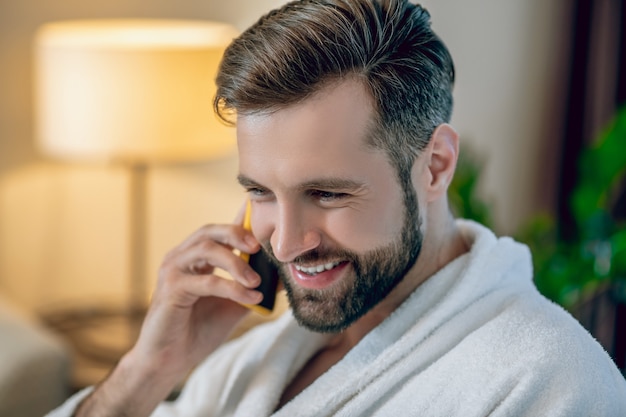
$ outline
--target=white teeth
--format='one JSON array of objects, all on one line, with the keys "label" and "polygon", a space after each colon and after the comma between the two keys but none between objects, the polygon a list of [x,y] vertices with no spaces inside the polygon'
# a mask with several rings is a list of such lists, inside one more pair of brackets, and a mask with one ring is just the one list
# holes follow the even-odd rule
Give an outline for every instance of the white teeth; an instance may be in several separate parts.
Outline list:
[{"label": "white teeth", "polygon": [[318,273],[320,273],[326,270],[329,270],[337,266],[341,262],[330,262],[328,263],[310,267],[305,267],[297,265],[295,267],[297,271],[303,272],[310,275],[314,275]]}]

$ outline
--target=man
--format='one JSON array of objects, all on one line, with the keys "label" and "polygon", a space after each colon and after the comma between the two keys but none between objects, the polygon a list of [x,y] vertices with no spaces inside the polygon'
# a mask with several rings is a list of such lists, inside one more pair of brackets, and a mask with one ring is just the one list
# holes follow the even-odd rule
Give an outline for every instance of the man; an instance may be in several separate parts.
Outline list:
[{"label": "man", "polygon": [[[233,42],[225,54],[217,81],[216,111],[227,119],[237,114],[240,180],[252,204],[252,234],[241,227],[241,218],[233,225],[210,225],[199,230],[165,257],[152,304],[137,343],[101,385],[78,394],[54,415],[101,416],[228,416],[372,416],[626,416],[626,383],[605,352],[569,315],[540,296],[532,284],[530,257],[526,248],[505,237],[500,239],[476,223],[452,219],[445,194],[455,171],[459,137],[448,123],[452,109],[453,62],[444,45],[431,30],[427,11],[402,0],[308,0],[293,2],[266,16]],[[233,327],[247,314],[242,304],[260,303],[262,295],[255,290],[261,278],[232,251],[256,252],[261,246],[277,264],[292,308],[275,322],[257,327],[236,340],[223,344]],[[177,402],[161,403],[174,386],[196,367]],[[216,266],[231,273],[233,281],[212,274]]]}]

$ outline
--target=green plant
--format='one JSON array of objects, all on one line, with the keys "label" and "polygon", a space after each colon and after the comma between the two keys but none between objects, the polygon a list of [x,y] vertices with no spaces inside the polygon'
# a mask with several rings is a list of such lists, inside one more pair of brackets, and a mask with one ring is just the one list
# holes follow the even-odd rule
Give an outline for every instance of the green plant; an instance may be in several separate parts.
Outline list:
[{"label": "green plant", "polygon": [[614,210],[617,201],[624,191],[626,171],[626,108],[622,108],[617,114],[613,121],[590,146],[583,150],[579,163],[579,180],[572,196],[571,207],[576,223],[573,239],[562,239],[559,235],[555,218],[544,214],[533,218],[516,237],[530,246],[532,252],[537,287],[544,295],[571,310],[582,301],[599,290],[626,279],[626,222]]},{"label": "green plant", "polygon": [[[588,297],[605,288],[626,280],[626,220],[615,213],[615,207],[626,186],[626,107],[619,111],[614,119],[590,146],[583,150],[579,163],[579,181],[572,195],[571,206],[575,218],[576,228],[573,239],[563,239],[558,232],[558,225],[554,215],[540,214],[532,218],[516,235],[516,239],[527,244],[532,251],[535,281],[540,292],[571,311]],[[449,199],[455,215],[475,220],[491,227],[491,217],[488,206],[478,197],[477,188],[482,163],[469,149],[462,149],[457,170],[449,191]]]}]

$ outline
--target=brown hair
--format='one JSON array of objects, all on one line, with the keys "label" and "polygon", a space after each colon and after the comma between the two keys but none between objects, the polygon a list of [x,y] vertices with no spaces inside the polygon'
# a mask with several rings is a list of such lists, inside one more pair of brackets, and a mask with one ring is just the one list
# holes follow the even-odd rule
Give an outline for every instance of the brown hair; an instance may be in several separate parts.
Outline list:
[{"label": "brown hair", "polygon": [[387,152],[405,186],[415,158],[427,144],[435,128],[450,119],[452,110],[452,91],[454,80],[454,65],[447,48],[430,27],[430,15],[425,9],[406,0],[303,0],[291,2],[267,14],[235,40],[226,50],[217,78],[218,91],[213,105],[217,114],[228,122],[233,114],[269,113],[304,100],[332,82],[354,75],[362,81],[372,96],[377,116],[369,143]]}]

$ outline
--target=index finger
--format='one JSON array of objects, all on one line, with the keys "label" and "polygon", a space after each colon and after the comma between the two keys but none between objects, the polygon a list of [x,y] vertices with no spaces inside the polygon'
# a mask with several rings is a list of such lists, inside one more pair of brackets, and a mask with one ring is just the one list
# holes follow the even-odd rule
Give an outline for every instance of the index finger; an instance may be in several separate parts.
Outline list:
[{"label": "index finger", "polygon": [[256,240],[252,237],[250,232],[243,229],[241,225],[229,224],[213,224],[203,226],[188,237],[175,249],[180,250],[185,250],[205,240],[211,240],[227,247],[247,251],[256,249],[257,245]]}]

